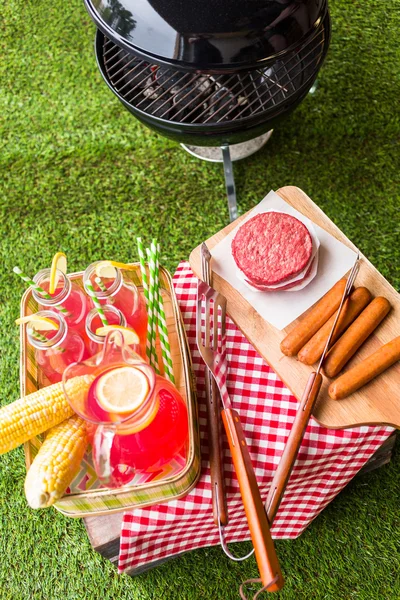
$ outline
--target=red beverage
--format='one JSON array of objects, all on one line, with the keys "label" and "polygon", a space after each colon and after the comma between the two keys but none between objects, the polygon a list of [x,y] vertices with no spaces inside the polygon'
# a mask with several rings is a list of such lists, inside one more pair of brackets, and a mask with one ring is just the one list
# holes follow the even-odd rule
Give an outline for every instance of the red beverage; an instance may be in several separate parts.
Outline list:
[{"label": "red beverage", "polygon": [[134,289],[127,283],[122,285],[115,297],[114,306],[120,310],[125,316],[128,326],[132,327],[139,336],[143,350],[143,356],[145,356],[145,352],[147,333],[147,311],[144,298],[138,292],[135,285]]},{"label": "red beverage", "polygon": [[[88,312],[92,305],[90,300],[79,286],[73,282],[64,274],[58,271],[59,278],[55,293],[51,294],[51,299],[44,298],[33,289],[33,295],[39,306],[62,314],[69,328],[83,332],[85,325],[85,319]],[[49,289],[50,269],[44,269],[35,276],[34,281],[49,294]]]},{"label": "red beverage", "polygon": [[30,331],[28,326],[28,342],[34,347],[36,362],[42,372],[51,383],[56,383],[62,381],[62,375],[67,366],[73,363],[85,360],[89,356],[84,343],[81,337],[77,332],[69,330],[67,325],[64,319],[61,315],[51,311],[40,311],[36,315],[46,317],[57,323],[60,329],[56,330],[44,331],[39,333]]},{"label": "red beverage", "polygon": [[[111,481],[107,481],[109,486],[119,486],[129,483],[136,472],[144,472],[161,466],[171,461],[182,449],[188,437],[188,422],[187,409],[183,399],[173,384],[160,376],[155,376],[150,366],[145,365],[144,374],[150,368],[152,372],[148,381],[149,391],[145,399],[136,411],[123,415],[115,413],[105,409],[98,392],[102,378],[109,373],[118,369],[122,372],[127,369],[136,368],[119,365],[108,371],[103,371],[94,381],[89,390],[85,412],[88,419],[92,422],[104,424],[116,429],[112,441],[110,456]],[[101,445],[95,442],[93,448],[95,465],[99,460],[99,456],[103,456]]]},{"label": "red beverage", "polygon": [[[85,328],[87,339],[87,346],[91,357],[101,351],[104,345],[105,338],[97,335],[96,330],[104,325],[103,324],[96,308],[93,308],[88,314],[86,318]],[[126,326],[126,320],[122,312],[113,306],[106,306],[103,307],[104,313],[109,325],[113,325]]]},{"label": "red beverage", "polygon": [[90,265],[85,271],[83,279],[84,285],[90,281],[97,297],[102,304],[112,305],[120,310],[126,318],[127,325],[136,331],[140,339],[141,350],[142,356],[145,356],[146,341],[147,333],[147,312],[144,299],[133,282],[124,279],[121,271],[115,267],[115,278],[101,278],[101,287],[96,279],[96,267],[102,261],[98,261]]}]

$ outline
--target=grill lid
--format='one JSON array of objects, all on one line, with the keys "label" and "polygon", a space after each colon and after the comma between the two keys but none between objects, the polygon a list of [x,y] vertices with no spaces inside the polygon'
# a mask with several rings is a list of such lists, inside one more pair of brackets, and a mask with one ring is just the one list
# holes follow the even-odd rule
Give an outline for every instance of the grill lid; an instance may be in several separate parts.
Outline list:
[{"label": "grill lid", "polygon": [[243,1],[225,0],[84,0],[90,15],[101,30],[120,45],[142,57],[161,64],[176,66],[180,68],[214,71],[241,69],[258,66],[293,48],[307,37],[319,24],[326,11],[326,0],[249,0]]}]

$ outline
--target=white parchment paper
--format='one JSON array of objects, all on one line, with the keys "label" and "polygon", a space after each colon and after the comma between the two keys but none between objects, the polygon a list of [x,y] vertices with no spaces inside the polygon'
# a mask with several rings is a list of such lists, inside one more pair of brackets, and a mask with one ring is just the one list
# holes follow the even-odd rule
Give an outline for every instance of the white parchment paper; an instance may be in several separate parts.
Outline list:
[{"label": "white parchment paper", "polygon": [[[283,329],[304,312],[324,295],[352,266],[357,254],[320,227],[312,222],[286,202],[277,194],[272,191],[249,213],[247,218],[225,238],[210,251],[213,257],[213,271],[223,278],[245,298],[264,319],[279,330]],[[244,282],[237,277],[237,267],[231,252],[231,244],[239,226],[257,214],[263,213],[271,209],[289,214],[297,218],[308,227],[313,226],[320,242],[318,269],[316,276],[304,289],[297,291],[256,292],[249,289]]]}]

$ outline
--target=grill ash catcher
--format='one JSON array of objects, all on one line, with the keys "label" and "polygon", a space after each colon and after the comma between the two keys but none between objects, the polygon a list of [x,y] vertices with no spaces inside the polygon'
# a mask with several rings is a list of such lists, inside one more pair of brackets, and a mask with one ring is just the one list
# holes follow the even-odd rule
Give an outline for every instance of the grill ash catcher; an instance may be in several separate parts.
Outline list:
[{"label": "grill ash catcher", "polygon": [[127,109],[144,124],[162,135],[181,143],[186,150],[203,159],[223,162],[228,200],[230,220],[237,218],[237,208],[232,159],[245,158],[264,145],[277,123],[299,105],[313,85],[328,48],[330,36],[330,21],[326,0],[252,0],[247,2],[191,0],[84,0],[88,11],[97,27],[95,49],[98,66],[106,83]]}]

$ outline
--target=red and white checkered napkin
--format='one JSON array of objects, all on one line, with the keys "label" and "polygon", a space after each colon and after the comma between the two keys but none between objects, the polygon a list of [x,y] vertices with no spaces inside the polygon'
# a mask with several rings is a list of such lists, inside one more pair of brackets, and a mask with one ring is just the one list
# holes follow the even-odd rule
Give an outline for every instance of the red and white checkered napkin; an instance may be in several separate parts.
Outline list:
[{"label": "red and white checkered napkin", "polygon": [[[206,434],[206,410],[204,402],[204,366],[197,349],[195,338],[197,281],[190,268],[189,263],[181,263],[174,277],[174,285],[186,328],[196,374],[203,459],[201,478],[194,490],[183,499],[143,509],[137,509],[125,513],[122,524],[119,566],[121,572],[170,556],[197,548],[219,544],[219,534],[212,517],[211,491]],[[393,431],[392,427],[366,426],[343,430],[328,430],[312,420],[307,428],[298,457],[272,530],[273,538],[294,538],[300,535],[307,526],[354,476]],[[296,413],[296,399],[228,318],[227,325],[228,390],[234,407],[239,411],[263,499],[266,498],[270,484]],[[224,447],[224,464],[227,488],[229,523],[225,530],[227,542],[250,540],[250,536],[227,443]]]}]

